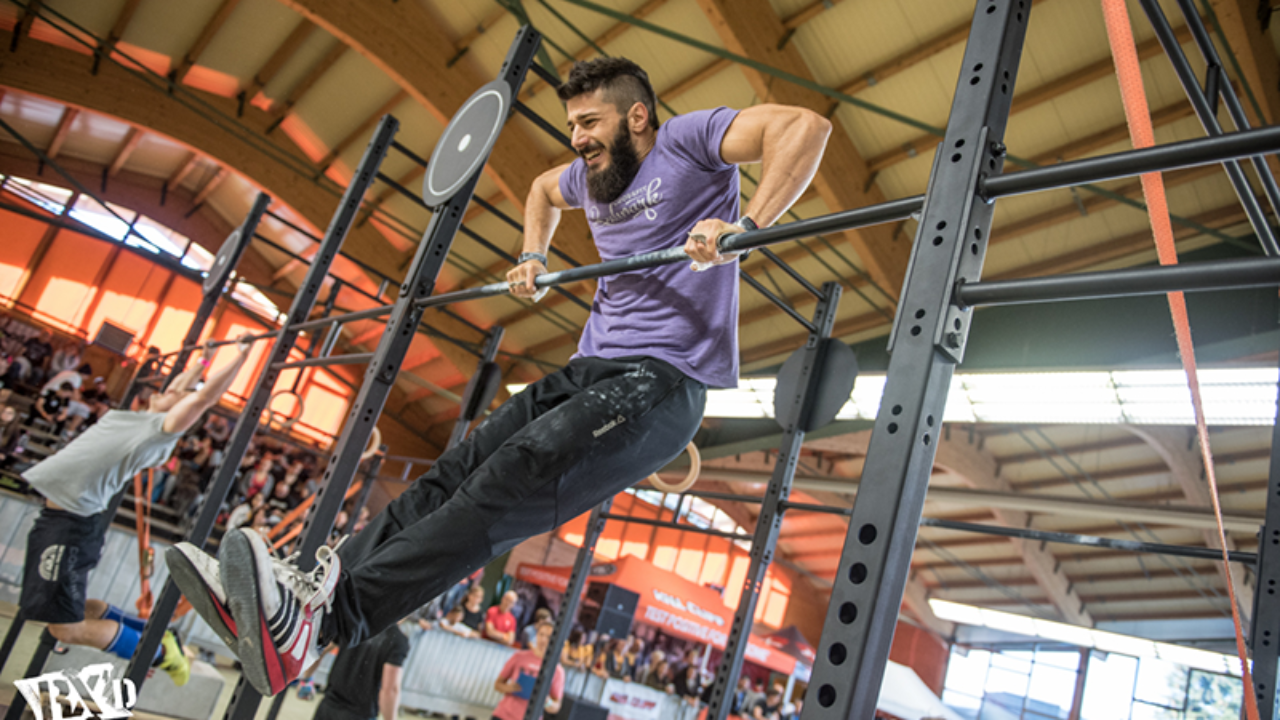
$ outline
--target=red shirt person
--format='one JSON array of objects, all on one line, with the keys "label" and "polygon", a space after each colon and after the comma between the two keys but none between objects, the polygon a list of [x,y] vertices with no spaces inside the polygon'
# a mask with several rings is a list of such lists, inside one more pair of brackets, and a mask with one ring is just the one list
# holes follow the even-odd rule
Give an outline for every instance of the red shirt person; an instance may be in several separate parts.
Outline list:
[{"label": "red shirt person", "polygon": [[508,591],[503,595],[499,605],[489,608],[486,617],[484,627],[484,638],[492,640],[510,646],[515,646],[517,621],[511,610],[518,600],[518,595],[512,591]]},{"label": "red shirt person", "polygon": [[[505,695],[493,712],[495,720],[522,720],[525,715],[532,686],[532,678],[536,678],[555,625],[548,621],[538,623],[534,648],[517,652],[507,661],[494,685],[495,689]],[[544,709],[552,714],[559,713],[564,687],[564,668],[557,663]],[[527,676],[522,685],[520,676]]]}]

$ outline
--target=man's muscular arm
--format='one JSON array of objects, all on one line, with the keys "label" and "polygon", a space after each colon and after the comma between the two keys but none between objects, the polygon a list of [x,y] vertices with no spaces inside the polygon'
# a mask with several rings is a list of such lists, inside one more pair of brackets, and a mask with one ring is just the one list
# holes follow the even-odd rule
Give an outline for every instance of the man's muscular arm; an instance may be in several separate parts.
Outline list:
[{"label": "man's muscular arm", "polygon": [[[559,178],[569,166],[565,164],[545,172],[534,181],[526,201],[524,216],[524,237],[523,252],[537,253],[545,256],[548,252],[553,234],[560,220],[561,210],[570,208],[559,189]],[[511,269],[507,274],[507,280],[511,285],[512,293],[519,297],[532,298],[538,291],[534,284],[534,277],[547,271],[545,265],[535,260],[530,260]]]},{"label": "man's muscular arm", "polygon": [[[790,106],[766,104],[742,110],[731,123],[721,142],[720,155],[725,162],[739,164],[763,162],[759,185],[744,214],[762,228],[771,225],[789,209],[809,185],[819,166],[831,129],[831,123],[820,115],[806,109]],[[724,262],[713,241],[728,231],[742,230],[720,219],[704,219],[695,225],[685,246],[686,252],[697,262],[708,263]]]}]

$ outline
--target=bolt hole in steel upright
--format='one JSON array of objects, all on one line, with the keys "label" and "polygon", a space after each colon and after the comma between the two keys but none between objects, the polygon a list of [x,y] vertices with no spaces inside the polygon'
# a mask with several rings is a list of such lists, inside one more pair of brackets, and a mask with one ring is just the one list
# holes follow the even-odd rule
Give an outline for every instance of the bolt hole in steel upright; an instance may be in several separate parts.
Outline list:
[{"label": "bolt hole in steel upright", "polygon": [[1001,173],[1004,134],[1030,7],[1028,0],[979,0],[975,9],[945,137],[937,150],[921,220],[889,344],[891,355],[885,389],[834,584],[802,720],[860,720],[873,717],[895,625],[902,600],[936,447],[934,421],[942,416],[954,366],[963,358],[972,311],[955,303],[951,289],[958,283],[979,280],[993,208],[978,193],[986,178]]}]

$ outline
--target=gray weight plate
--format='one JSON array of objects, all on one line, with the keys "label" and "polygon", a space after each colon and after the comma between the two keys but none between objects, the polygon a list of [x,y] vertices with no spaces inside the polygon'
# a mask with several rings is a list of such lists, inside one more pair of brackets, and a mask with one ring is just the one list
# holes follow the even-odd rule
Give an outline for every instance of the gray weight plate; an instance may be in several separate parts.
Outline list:
[{"label": "gray weight plate", "polygon": [[494,144],[511,107],[509,86],[505,81],[497,80],[485,85],[470,97],[453,117],[434,149],[423,182],[423,199],[428,206],[437,207],[446,203],[483,164]]},{"label": "gray weight plate", "polygon": [[242,250],[241,245],[241,236],[242,228],[236,228],[227,238],[220,248],[214,259],[211,267],[203,282],[203,291],[206,295],[224,286],[231,274]]},{"label": "gray weight plate", "polygon": [[[828,338],[820,341],[817,364],[814,371],[818,378],[818,383],[811,412],[799,428],[806,432],[811,432],[831,422],[849,399],[858,373],[858,366],[854,352],[849,346],[835,339]],[[784,428],[795,422],[800,410],[800,396],[804,389],[800,385],[800,375],[807,349],[802,347],[789,357],[778,374],[775,390],[775,417],[779,425]]]}]

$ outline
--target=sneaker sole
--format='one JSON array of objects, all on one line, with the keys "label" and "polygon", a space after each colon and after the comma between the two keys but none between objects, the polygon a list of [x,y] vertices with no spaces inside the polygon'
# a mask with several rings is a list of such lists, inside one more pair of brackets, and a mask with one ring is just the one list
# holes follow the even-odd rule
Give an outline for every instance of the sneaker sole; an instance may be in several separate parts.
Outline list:
[{"label": "sneaker sole", "polygon": [[170,547],[165,556],[170,575],[199,615],[231,650],[235,650],[238,643],[238,637],[230,625],[234,621],[224,606],[216,600],[196,566],[185,554],[175,547]]},{"label": "sneaker sole", "polygon": [[282,663],[262,614],[257,582],[258,570],[257,561],[250,542],[241,531],[233,531],[224,536],[222,543],[222,559],[220,567],[223,584],[234,620],[239,631],[239,641],[236,652],[241,662],[242,674],[261,695],[268,697],[275,695],[287,686]]}]

